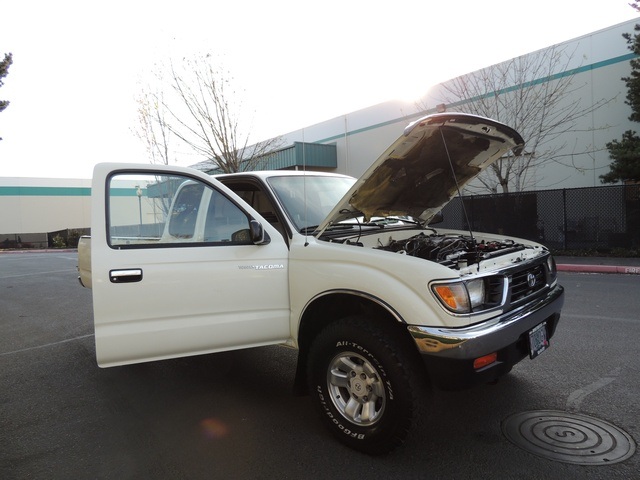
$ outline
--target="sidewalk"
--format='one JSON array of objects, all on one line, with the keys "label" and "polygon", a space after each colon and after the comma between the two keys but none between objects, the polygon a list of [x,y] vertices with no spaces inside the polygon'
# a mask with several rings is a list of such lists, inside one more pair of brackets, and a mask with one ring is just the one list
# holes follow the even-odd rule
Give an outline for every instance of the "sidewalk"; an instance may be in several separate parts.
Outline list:
[{"label": "sidewalk", "polygon": [[559,256],[555,258],[557,265],[558,271],[571,272],[594,273],[610,273],[633,274],[640,274],[640,258],[626,258],[604,257],[571,257]]},{"label": "sidewalk", "polygon": [[17,249],[5,249],[7,250],[0,249],[0,254],[18,254],[41,253],[64,253],[77,252],[77,248],[48,248],[46,249],[25,249],[21,250]]}]

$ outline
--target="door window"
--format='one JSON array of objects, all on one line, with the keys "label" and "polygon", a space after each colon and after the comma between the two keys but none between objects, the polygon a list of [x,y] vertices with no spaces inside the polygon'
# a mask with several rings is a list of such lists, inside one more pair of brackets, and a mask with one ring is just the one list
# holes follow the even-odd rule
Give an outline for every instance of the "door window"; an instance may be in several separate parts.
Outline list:
[{"label": "door window", "polygon": [[115,248],[186,246],[196,244],[206,244],[217,245],[232,244],[236,245],[251,244],[249,232],[249,217],[242,209],[222,193],[209,185],[185,176],[171,175],[116,173],[109,178],[107,191],[108,199],[107,205],[108,239],[109,245]]}]

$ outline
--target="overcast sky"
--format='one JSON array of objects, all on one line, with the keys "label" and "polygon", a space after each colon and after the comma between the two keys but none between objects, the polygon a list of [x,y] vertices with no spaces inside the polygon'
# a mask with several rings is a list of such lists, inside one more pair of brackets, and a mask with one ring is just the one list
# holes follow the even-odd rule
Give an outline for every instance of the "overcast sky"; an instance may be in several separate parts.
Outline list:
[{"label": "overcast sky", "polygon": [[[37,177],[90,178],[94,163],[108,161],[149,163],[141,143],[130,131],[135,125],[135,95],[157,61],[209,52],[223,56],[236,81],[246,92],[246,99],[256,111],[255,132],[264,139],[282,134],[387,100],[417,98],[438,82],[638,17],[626,0],[563,0],[527,2],[510,0],[433,2],[425,0],[386,1],[326,0],[321,2],[277,0],[125,1],[15,1],[3,2],[1,8],[0,55],[11,51],[14,62],[0,90],[0,99],[12,102],[0,117],[0,177]],[[203,160],[185,152],[178,164],[189,165]]]}]

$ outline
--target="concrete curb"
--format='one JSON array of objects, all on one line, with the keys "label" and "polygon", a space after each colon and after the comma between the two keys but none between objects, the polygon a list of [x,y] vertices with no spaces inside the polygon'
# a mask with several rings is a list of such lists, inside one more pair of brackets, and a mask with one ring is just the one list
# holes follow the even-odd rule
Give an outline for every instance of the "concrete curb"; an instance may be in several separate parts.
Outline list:
[{"label": "concrete curb", "polygon": [[640,266],[625,266],[603,265],[594,265],[562,264],[558,264],[557,267],[558,271],[569,272],[592,273],[626,274],[640,274]]}]

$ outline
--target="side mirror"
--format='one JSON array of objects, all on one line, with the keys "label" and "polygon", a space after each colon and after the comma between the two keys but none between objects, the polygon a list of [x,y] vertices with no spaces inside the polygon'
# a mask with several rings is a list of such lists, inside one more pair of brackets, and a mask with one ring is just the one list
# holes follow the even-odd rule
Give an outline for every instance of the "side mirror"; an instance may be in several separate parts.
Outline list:
[{"label": "side mirror", "polygon": [[256,220],[252,219],[249,226],[251,242],[256,245],[267,244],[271,241],[268,235],[264,230],[260,222]]}]

